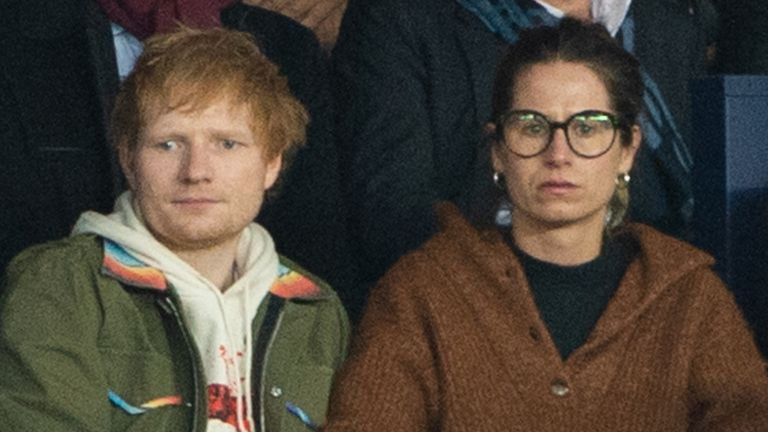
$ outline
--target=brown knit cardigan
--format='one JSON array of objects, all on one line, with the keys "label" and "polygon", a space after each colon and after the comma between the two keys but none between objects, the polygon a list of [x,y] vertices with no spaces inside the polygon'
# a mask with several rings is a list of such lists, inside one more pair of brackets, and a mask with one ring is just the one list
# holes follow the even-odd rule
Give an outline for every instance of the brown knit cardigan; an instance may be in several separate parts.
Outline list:
[{"label": "brown knit cardigan", "polygon": [[337,378],[325,432],[443,431],[447,432],[574,431],[768,431],[768,373],[733,298],[710,268],[714,261],[703,252],[642,225],[629,226],[640,250],[585,344],[563,362],[538,312],[519,262],[496,231],[477,231],[450,204],[438,207],[443,230],[420,249],[401,259],[374,290],[350,357]]}]

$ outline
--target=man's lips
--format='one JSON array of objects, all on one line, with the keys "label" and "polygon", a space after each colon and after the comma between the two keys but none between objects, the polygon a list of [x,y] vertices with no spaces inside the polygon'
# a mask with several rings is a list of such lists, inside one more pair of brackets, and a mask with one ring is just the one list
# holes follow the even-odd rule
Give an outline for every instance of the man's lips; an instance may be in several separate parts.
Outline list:
[{"label": "man's lips", "polygon": [[185,207],[204,207],[216,204],[220,202],[220,200],[214,198],[204,197],[185,197],[181,198],[177,198],[172,200],[172,204]]}]

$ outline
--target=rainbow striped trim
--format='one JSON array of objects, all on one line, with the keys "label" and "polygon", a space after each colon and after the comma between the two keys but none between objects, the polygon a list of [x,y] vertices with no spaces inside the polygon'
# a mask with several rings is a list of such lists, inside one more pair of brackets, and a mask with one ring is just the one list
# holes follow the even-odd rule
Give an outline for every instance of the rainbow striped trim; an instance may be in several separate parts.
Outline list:
[{"label": "rainbow striped trim", "polygon": [[[168,289],[168,284],[163,273],[159,270],[148,266],[134,257],[120,245],[104,238],[104,257],[102,265],[102,272],[130,285],[164,291]],[[281,263],[278,266],[278,278],[272,286],[270,292],[275,295],[285,299],[318,297],[321,293],[319,286],[309,278]]]},{"label": "rainbow striped trim", "polygon": [[278,278],[272,286],[270,292],[275,295],[284,299],[303,298],[310,298],[318,296],[321,292],[320,288],[312,280],[280,263],[278,269]]},{"label": "rainbow striped trim", "polygon": [[104,257],[102,265],[102,272],[111,276],[129,285],[140,287],[149,288],[163,291],[167,289],[168,285],[163,273],[159,270],[148,266],[134,257],[118,244],[107,239],[104,239]]},{"label": "rainbow striped trim", "polygon": [[157,398],[144,403],[137,407],[128,403],[116,393],[112,390],[108,390],[108,400],[114,405],[131,415],[139,415],[153,409],[170,406],[181,406],[183,403],[180,395],[164,396],[166,397]]},{"label": "rainbow striped trim", "polygon": [[311,418],[308,413],[301,408],[290,401],[287,401],[285,404],[287,411],[297,417],[306,427],[312,431],[317,431],[319,427]]}]

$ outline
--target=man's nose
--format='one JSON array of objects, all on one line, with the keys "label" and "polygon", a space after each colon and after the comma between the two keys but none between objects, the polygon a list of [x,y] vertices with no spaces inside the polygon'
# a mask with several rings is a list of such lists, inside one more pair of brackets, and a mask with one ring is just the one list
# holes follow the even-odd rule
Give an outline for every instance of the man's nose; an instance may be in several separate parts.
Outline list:
[{"label": "man's nose", "polygon": [[203,181],[210,181],[213,175],[212,162],[210,156],[206,150],[206,146],[202,144],[194,143],[187,146],[184,153],[180,174],[181,180],[185,182],[195,183]]}]

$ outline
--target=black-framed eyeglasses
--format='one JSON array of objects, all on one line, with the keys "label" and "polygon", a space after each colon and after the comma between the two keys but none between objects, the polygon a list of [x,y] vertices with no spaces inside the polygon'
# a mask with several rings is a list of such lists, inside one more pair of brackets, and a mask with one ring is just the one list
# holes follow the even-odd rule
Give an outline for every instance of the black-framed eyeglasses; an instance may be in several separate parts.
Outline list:
[{"label": "black-framed eyeglasses", "polygon": [[509,151],[523,158],[528,158],[536,156],[544,152],[549,146],[557,129],[562,129],[565,134],[567,143],[571,150],[577,155],[584,158],[596,158],[608,152],[614,143],[620,123],[612,113],[596,110],[588,110],[579,112],[572,115],[564,122],[553,122],[541,113],[530,110],[512,110],[503,114],[497,122],[497,132]]}]

